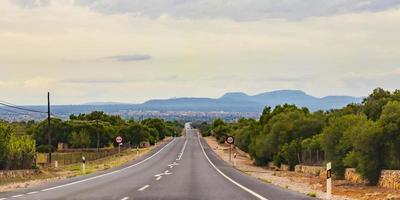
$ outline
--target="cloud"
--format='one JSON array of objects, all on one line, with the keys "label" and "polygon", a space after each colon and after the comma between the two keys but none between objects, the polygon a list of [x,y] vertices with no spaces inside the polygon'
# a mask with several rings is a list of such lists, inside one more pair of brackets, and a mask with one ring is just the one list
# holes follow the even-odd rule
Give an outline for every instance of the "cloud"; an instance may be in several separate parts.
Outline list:
[{"label": "cloud", "polygon": [[160,82],[167,81],[171,81],[176,80],[179,78],[176,76],[159,76],[161,77],[143,78],[130,79],[122,78],[82,78],[70,79],[66,79],[60,82],[75,84],[90,84],[94,83],[103,84],[115,84],[132,83],[143,82],[147,82],[162,81]]},{"label": "cloud", "polygon": [[105,59],[112,60],[120,62],[126,62],[139,61],[150,60],[152,57],[149,55],[142,55],[138,54],[136,55],[118,55],[106,57],[103,58]]},{"label": "cloud", "polygon": [[134,15],[145,16],[152,18],[156,18],[167,15],[179,18],[204,19],[226,18],[238,21],[255,20],[270,18],[301,19],[314,16],[329,16],[339,14],[368,11],[375,12],[400,6],[400,0],[305,0],[293,0],[287,1],[265,0],[232,0],[228,1],[224,0],[149,0],[143,1],[121,0],[76,0],[75,3],[105,14],[112,14],[125,13]]},{"label": "cloud", "polygon": [[35,89],[44,88],[48,88],[50,86],[55,82],[55,80],[50,78],[44,77],[36,77],[29,79],[23,82],[24,86],[28,88],[37,88]]},{"label": "cloud", "polygon": [[43,7],[49,5],[50,1],[51,0],[11,0],[12,2],[21,7],[28,8],[39,7]]}]

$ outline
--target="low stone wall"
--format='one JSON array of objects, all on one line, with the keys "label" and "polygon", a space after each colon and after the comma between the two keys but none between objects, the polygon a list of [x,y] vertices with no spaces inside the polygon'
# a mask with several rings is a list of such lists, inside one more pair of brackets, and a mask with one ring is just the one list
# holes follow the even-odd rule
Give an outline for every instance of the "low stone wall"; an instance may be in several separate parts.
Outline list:
[{"label": "low stone wall", "polygon": [[0,170],[0,178],[11,178],[24,177],[28,175],[33,175],[39,172],[39,171],[35,169],[32,169],[28,170]]},{"label": "low stone wall", "polygon": [[290,166],[285,164],[281,164],[280,170],[285,171],[290,171]]},{"label": "low stone wall", "polygon": [[[378,186],[386,188],[395,189],[400,189],[400,170],[382,170],[378,185]],[[314,166],[296,165],[295,168],[295,172],[311,174],[319,177],[324,178],[326,177],[325,170],[325,168],[321,166]],[[356,169],[352,168],[347,168],[345,171],[345,180],[346,180],[353,183],[363,184],[367,184],[366,180],[362,178],[360,174],[356,172]]]},{"label": "low stone wall", "polygon": [[394,189],[400,189],[400,170],[383,170],[381,173],[380,179],[378,185],[382,187]]},{"label": "low stone wall", "polygon": [[318,166],[312,166],[300,165],[296,165],[295,168],[295,172],[311,174],[311,175],[318,176],[322,178],[325,178],[326,176],[326,169],[324,167]]},{"label": "low stone wall", "polygon": [[272,162],[269,162],[267,165],[268,168],[273,170],[282,171],[289,171],[289,167],[290,169],[289,165],[283,164],[280,165],[282,166],[278,167]]},{"label": "low stone wall", "polygon": [[349,181],[353,183],[358,183],[365,184],[368,182],[362,178],[360,174],[357,173],[355,168],[346,168],[345,173],[345,180]]}]

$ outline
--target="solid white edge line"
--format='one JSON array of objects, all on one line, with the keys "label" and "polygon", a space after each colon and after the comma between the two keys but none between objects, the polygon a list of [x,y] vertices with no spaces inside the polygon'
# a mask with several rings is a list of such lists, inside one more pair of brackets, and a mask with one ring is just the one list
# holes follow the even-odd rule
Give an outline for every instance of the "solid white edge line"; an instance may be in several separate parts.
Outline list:
[{"label": "solid white edge line", "polygon": [[226,175],[215,166],[209,158],[206,153],[202,144],[200,140],[200,137],[198,137],[198,141],[202,149],[204,155],[213,168],[225,178],[239,187],[249,193],[261,200],[268,200],[268,199],[255,192],[244,186],[235,181]]},{"label": "solid white edge line", "polygon": [[142,191],[148,188],[150,185],[146,185],[141,188],[137,190],[139,191]]},{"label": "solid white edge line", "polygon": [[38,193],[38,191],[35,191],[27,193],[29,195]]},{"label": "solid white edge line", "polygon": [[78,181],[66,184],[53,187],[41,190],[43,192],[44,192],[56,189],[73,185],[89,181],[95,179],[110,175],[127,169],[134,167],[147,161],[155,156],[161,152],[167,147],[172,144],[175,140],[175,138],[171,141],[161,149],[149,157],[137,163],[119,170],[110,172],[108,173],[97,176],[92,177],[87,179],[85,179]]}]

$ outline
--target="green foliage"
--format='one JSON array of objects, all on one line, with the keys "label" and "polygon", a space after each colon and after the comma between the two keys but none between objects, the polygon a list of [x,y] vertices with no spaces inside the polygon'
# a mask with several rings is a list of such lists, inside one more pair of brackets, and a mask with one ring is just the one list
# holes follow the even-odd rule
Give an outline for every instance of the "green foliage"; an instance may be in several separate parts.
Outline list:
[{"label": "green foliage", "polygon": [[13,129],[9,126],[3,125],[0,124],[0,169],[24,169],[33,167],[33,162],[36,150],[35,147],[35,141],[30,138],[31,137],[26,135],[22,136],[16,136]]},{"label": "green foliage", "polygon": [[[59,143],[64,143],[73,148],[91,148],[116,146],[115,137],[121,135],[124,139],[124,143],[128,145],[137,146],[142,142],[148,142],[153,145],[155,142],[168,136],[179,136],[184,125],[177,121],[170,121],[166,122],[160,119],[147,119],[141,122],[137,122],[132,120],[127,121],[118,116],[108,115],[103,112],[96,111],[88,114],[71,115],[69,120],[63,121],[60,119],[52,118],[50,127],[51,139],[51,148],[53,152]],[[48,139],[47,134],[49,130],[47,120],[37,123],[33,121],[26,122],[10,123],[4,121],[0,121],[0,169],[12,169],[27,168],[31,167],[36,151],[46,153],[48,152]],[[26,132],[26,134],[21,136],[16,136],[13,131],[18,129],[18,132]]]},{"label": "green foliage", "polygon": [[157,139],[155,140],[160,140],[164,139],[166,135],[172,135],[172,133],[168,132],[168,130],[166,126],[164,121],[161,119],[144,119],[146,120],[142,121],[142,124],[150,128],[154,128],[155,129],[157,133],[156,133],[153,131],[154,134],[152,134],[153,137]]},{"label": "green foliage", "polygon": [[84,130],[79,131],[81,132],[72,132],[70,141],[73,148],[85,148],[89,147],[90,143],[90,138],[88,132]]},{"label": "green foliage", "polygon": [[211,135],[211,125],[206,122],[200,122],[196,121],[192,123],[192,127],[196,129],[199,129],[201,134],[202,134],[203,137],[206,137]]},{"label": "green foliage", "polygon": [[283,145],[280,151],[282,153],[280,153],[284,159],[285,163],[286,163],[289,165],[289,169],[292,170],[294,170],[295,165],[299,164],[300,162],[301,145],[299,141],[300,140],[294,140],[288,144]]},{"label": "green foliage", "polygon": [[[392,101],[387,103],[384,107],[381,115],[379,121],[378,121],[383,129],[385,145],[385,153],[386,157],[385,162],[385,169],[400,169],[400,101]],[[400,94],[398,90],[398,94]]]},{"label": "green foliage", "polygon": [[250,119],[241,119],[234,123],[228,124],[217,118],[213,123],[212,128],[214,136],[223,143],[226,135],[235,135],[237,147],[249,153],[257,165],[264,165],[272,161],[278,166],[282,164],[288,164],[292,170],[295,165],[300,163],[320,165],[324,162],[332,162],[332,169],[336,177],[343,177],[346,167],[354,167],[372,185],[377,184],[381,169],[400,169],[400,90],[391,92],[378,88],[360,104],[350,104],[343,108],[325,112],[319,111],[310,114],[308,109],[286,104],[277,106],[272,110],[269,106],[264,109],[258,121]]},{"label": "green foliage", "polygon": [[230,132],[230,128],[229,128],[228,124],[227,124],[221,119],[215,119],[213,122],[212,126],[213,134],[217,139],[219,143],[224,143],[226,138]]},{"label": "green foliage", "polygon": [[[51,121],[52,149],[55,149],[60,142],[65,143],[74,148],[96,148],[98,143],[100,148],[110,146],[110,144],[116,147],[115,137],[119,135],[124,138],[124,143],[136,146],[140,144],[140,142],[149,142],[153,144],[157,141],[162,139],[166,136],[179,136],[183,127],[183,125],[177,121],[168,121],[166,122],[160,119],[147,119],[140,122],[134,121],[132,120],[126,121],[117,116],[108,115],[103,112],[96,111],[88,114],[71,115],[69,121],[63,121],[59,119],[52,118]],[[41,152],[47,152],[44,145],[48,145],[47,134],[47,121],[41,121],[43,122],[33,124],[28,128],[27,133],[32,136],[36,140],[38,148]]]}]

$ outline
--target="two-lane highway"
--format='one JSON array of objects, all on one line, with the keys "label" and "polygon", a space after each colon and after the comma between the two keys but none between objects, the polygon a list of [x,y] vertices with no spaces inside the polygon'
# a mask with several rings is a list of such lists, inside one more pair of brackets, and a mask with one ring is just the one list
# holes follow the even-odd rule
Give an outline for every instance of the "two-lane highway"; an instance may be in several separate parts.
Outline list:
[{"label": "two-lane highway", "polygon": [[266,184],[254,178],[248,176],[234,169],[227,165],[212,152],[207,144],[199,137],[194,129],[187,128],[185,137],[176,138],[143,158],[127,165],[107,171],[86,176],[62,181],[38,187],[0,194],[0,200],[9,199],[98,199],[103,199],[107,200],[114,199],[118,200],[141,199],[181,199],[185,200],[196,199],[221,199],[234,200],[257,199],[263,200],[302,199],[309,199],[304,195],[296,193],[268,184]]}]

